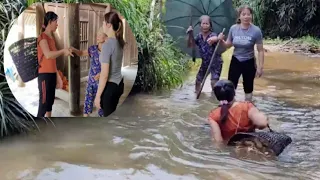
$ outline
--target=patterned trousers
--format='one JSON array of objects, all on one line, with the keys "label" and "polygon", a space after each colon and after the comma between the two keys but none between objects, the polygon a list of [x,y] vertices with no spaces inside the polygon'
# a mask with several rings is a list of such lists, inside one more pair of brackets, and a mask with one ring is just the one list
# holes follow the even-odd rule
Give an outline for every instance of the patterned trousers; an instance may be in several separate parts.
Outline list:
[{"label": "patterned trousers", "polygon": [[[92,113],[95,97],[98,89],[98,83],[88,83],[86,90],[84,106],[84,114],[88,114]],[[101,109],[99,109],[98,112],[99,117],[103,117],[103,110]]]},{"label": "patterned trousers", "polygon": [[[209,72],[211,75],[211,81],[214,80],[219,80],[221,75],[222,67],[223,62],[221,56],[216,56],[213,60],[213,62],[209,70]],[[211,59],[206,60],[202,59],[202,63],[199,70],[197,75],[196,77],[196,81],[200,83],[203,81],[205,75]]]}]

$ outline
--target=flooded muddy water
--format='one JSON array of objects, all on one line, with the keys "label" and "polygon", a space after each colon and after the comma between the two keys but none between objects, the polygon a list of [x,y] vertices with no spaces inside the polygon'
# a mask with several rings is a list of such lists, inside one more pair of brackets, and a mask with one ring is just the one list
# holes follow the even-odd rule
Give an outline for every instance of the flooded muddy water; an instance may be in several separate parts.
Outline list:
[{"label": "flooded muddy water", "polygon": [[[271,127],[276,131],[283,132],[292,137],[293,141],[276,160],[247,160],[232,156],[229,150],[222,151],[218,149],[211,143],[209,130],[203,127],[209,111],[217,106],[217,102],[211,97],[210,86],[207,82],[199,101],[194,93],[194,82],[195,72],[191,73],[183,86],[172,91],[155,94],[138,94],[127,98],[115,113],[106,119],[82,118],[67,118],[53,119],[55,127],[50,123],[40,123],[41,132],[7,138],[0,143],[0,175],[2,180],[12,179],[31,180],[68,180],[137,179],[141,180],[150,179],[201,179],[208,180],[217,179],[221,180],[228,179],[247,180],[274,179],[320,179],[320,96],[319,73],[320,59],[309,59],[288,54],[266,53],[264,77],[256,80],[256,90],[254,100],[257,106],[269,116]],[[241,84],[237,92],[237,98],[241,100],[244,96]]]}]

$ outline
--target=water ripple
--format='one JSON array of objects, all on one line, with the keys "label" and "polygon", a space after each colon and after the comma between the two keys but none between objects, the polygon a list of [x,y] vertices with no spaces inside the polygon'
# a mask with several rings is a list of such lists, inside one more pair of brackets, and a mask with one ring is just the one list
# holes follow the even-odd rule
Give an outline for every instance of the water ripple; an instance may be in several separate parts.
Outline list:
[{"label": "water ripple", "polygon": [[[315,87],[310,83],[295,85],[291,82],[300,81],[304,78],[317,77],[310,74],[304,76],[296,72],[282,72],[282,77],[280,72],[266,72],[267,79],[261,80],[264,84],[258,86],[254,100],[257,107],[268,115],[272,129],[289,135],[293,141],[277,159],[267,159],[262,157],[246,159],[237,155],[231,147],[218,148],[211,142],[210,129],[204,126],[207,121],[209,111],[218,106],[211,94],[210,82],[206,84],[198,101],[193,90],[195,85],[191,82],[170,93],[159,95],[140,94],[126,100],[117,111],[105,121],[101,120],[80,121],[60,120],[58,129],[44,131],[42,136],[30,136],[22,138],[18,141],[13,138],[2,142],[6,146],[0,146],[1,161],[0,175],[9,172],[10,179],[17,179],[13,172],[23,170],[19,179],[77,179],[81,180],[112,179],[202,179],[206,180],[219,179],[236,179],[253,180],[267,179],[288,180],[286,179],[313,180],[320,179],[320,109],[305,107],[307,103],[303,102],[294,104],[287,101],[293,99],[307,100],[305,95],[311,94],[300,91],[296,91],[295,88],[316,92]],[[237,92],[237,99],[245,99],[241,84]],[[279,93],[284,98],[280,99],[270,94]],[[281,81],[287,83],[281,87]],[[319,98],[312,95],[313,100]],[[268,79],[272,80],[271,84]]]}]

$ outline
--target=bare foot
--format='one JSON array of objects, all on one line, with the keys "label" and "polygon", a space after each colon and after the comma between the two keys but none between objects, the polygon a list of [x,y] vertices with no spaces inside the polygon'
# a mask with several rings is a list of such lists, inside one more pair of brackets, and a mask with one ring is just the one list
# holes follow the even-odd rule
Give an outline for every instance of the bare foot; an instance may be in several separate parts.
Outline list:
[{"label": "bare foot", "polygon": [[88,114],[84,114],[83,117],[88,117]]}]

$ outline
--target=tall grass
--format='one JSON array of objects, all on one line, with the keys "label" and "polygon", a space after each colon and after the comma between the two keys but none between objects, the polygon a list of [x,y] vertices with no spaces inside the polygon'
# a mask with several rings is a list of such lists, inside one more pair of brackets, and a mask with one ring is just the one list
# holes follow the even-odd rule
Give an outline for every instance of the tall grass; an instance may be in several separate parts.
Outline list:
[{"label": "tall grass", "polygon": [[[308,36],[301,36],[303,37],[293,39],[292,43],[295,44],[308,45],[306,46],[312,47],[318,49],[320,48],[320,39],[318,38],[307,35]],[[264,41],[265,44],[282,44],[287,42],[289,40],[285,39],[282,39],[278,37],[273,39],[269,38],[266,38]]]},{"label": "tall grass", "polygon": [[320,50],[320,38],[313,37],[308,35],[309,36],[304,36],[300,38],[300,42],[305,43],[306,43],[311,46],[315,47],[313,48],[319,48]]}]

